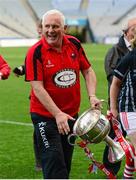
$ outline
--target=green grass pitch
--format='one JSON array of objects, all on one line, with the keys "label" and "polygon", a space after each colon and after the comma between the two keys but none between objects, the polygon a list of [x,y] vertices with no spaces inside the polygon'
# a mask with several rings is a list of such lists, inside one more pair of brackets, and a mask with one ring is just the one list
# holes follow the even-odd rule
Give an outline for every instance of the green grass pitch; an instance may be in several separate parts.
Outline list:
[{"label": "green grass pitch", "polygon": [[[9,79],[4,81],[0,81],[0,179],[42,179],[42,172],[35,172],[34,165],[33,140],[32,142],[33,130],[33,126],[29,126],[13,124],[10,124],[10,122],[18,122],[32,124],[29,114],[29,94],[30,88],[29,83],[24,82],[24,77],[17,78],[12,72]],[[97,79],[97,94],[98,98],[107,100],[107,86],[106,77],[104,71],[104,57],[107,51],[110,46],[108,45],[84,44],[85,51],[89,60],[92,64],[92,66],[96,73]],[[99,169],[97,174],[88,174],[88,166],[91,162],[85,155],[82,149],[76,146],[74,152],[72,164],[72,168],[70,176],[71,179],[105,179],[106,177]],[[12,69],[16,66],[18,66],[24,63],[25,55],[28,48],[24,47],[18,48],[13,48],[0,48],[0,53],[8,62]],[[94,154],[97,160],[101,162],[102,158],[103,150],[105,145],[103,141],[102,143],[91,145],[90,144],[90,148]],[[81,105],[80,112],[81,113],[86,110],[89,106],[88,97],[85,90],[85,85],[81,76],[82,92],[82,101]],[[124,165],[124,159],[122,165],[120,172],[117,177],[121,179]]]}]

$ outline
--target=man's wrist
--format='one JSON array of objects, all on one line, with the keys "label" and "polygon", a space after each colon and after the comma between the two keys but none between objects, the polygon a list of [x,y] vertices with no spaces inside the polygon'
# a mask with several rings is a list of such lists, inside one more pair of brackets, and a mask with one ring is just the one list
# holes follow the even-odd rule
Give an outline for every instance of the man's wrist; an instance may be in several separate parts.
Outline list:
[{"label": "man's wrist", "polygon": [[115,106],[110,106],[110,109],[115,110],[117,110],[117,107]]},{"label": "man's wrist", "polygon": [[97,96],[94,94],[90,95],[89,96],[89,101],[92,97],[93,98]]}]

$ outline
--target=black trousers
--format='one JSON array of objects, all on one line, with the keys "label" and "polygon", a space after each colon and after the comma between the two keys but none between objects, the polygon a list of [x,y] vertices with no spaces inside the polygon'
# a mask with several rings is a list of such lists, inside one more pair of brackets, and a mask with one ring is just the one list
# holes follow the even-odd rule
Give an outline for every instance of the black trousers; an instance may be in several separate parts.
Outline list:
[{"label": "black trousers", "polygon": [[[69,135],[63,135],[59,134],[57,126],[55,119],[42,116],[35,113],[31,113],[31,117],[34,124],[35,134],[36,132],[37,141],[39,145],[41,153],[41,159],[43,175],[44,179],[68,179],[71,167],[71,164],[74,147],[69,144],[67,139]],[[70,120],[68,121],[72,134],[73,124],[74,126],[74,121]],[[74,143],[75,139],[74,137],[71,141]],[[77,118],[77,114],[76,116],[73,118]]]},{"label": "black trousers", "polygon": [[[115,163],[111,163],[108,158],[109,148],[110,147],[106,145],[105,149],[104,150],[103,159],[103,163],[107,169],[111,171],[114,175],[118,175],[117,174],[120,169],[121,165],[121,161],[119,161]],[[112,126],[111,124],[111,129],[109,133],[109,135],[113,140],[116,136],[112,127]],[[126,137],[126,133],[123,128],[121,124],[122,133],[124,137]]]},{"label": "black trousers", "polygon": [[35,130],[34,129],[33,136],[33,144],[35,159],[35,166],[37,167],[41,167],[41,154],[39,144],[38,144]]}]

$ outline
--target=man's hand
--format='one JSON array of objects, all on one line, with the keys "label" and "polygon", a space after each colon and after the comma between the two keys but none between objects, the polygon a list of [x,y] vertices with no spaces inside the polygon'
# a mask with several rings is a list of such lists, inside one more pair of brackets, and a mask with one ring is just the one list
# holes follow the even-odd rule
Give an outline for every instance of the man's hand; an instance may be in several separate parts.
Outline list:
[{"label": "man's hand", "polygon": [[91,96],[89,98],[92,109],[99,109],[99,111],[102,107],[102,101],[98,99],[95,95]]},{"label": "man's hand", "polygon": [[112,108],[110,109],[110,113],[112,113],[113,117],[117,119],[118,115],[118,110],[115,108],[116,109]]},{"label": "man's hand", "polygon": [[75,120],[74,118],[67,114],[62,112],[59,113],[55,116],[57,125],[59,132],[59,133],[65,135],[63,134],[67,134],[71,131],[70,130],[68,123],[68,119]]}]

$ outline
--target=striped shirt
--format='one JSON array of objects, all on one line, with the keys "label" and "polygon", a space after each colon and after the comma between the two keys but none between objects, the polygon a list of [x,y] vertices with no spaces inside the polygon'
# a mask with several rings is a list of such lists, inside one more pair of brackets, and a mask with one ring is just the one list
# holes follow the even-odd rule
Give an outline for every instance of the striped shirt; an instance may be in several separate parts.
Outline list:
[{"label": "striped shirt", "polygon": [[114,71],[114,75],[121,80],[123,81],[122,86],[120,92],[118,101],[119,103],[119,112],[136,112],[136,48],[134,49],[121,59],[121,60]]}]

